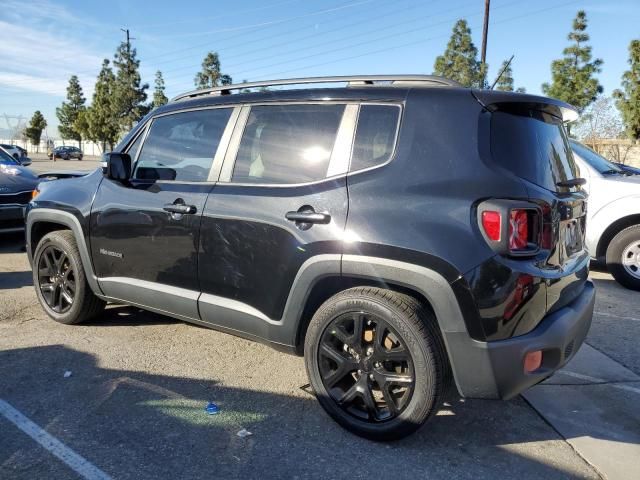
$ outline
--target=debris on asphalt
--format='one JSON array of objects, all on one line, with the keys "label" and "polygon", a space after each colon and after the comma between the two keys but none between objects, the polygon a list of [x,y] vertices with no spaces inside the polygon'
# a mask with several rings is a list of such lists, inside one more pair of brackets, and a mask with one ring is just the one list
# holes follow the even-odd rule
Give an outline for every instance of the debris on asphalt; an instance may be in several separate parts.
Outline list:
[{"label": "debris on asphalt", "polygon": [[215,403],[211,402],[209,402],[205,408],[205,411],[210,415],[215,415],[220,413],[220,409],[219,408]]},{"label": "debris on asphalt", "polygon": [[253,435],[252,432],[249,431],[244,428],[237,432],[237,436],[241,438],[244,438]]},{"label": "debris on asphalt", "polygon": [[72,372],[69,370],[68,370],[64,372],[63,376],[64,378],[68,378],[72,376]]}]

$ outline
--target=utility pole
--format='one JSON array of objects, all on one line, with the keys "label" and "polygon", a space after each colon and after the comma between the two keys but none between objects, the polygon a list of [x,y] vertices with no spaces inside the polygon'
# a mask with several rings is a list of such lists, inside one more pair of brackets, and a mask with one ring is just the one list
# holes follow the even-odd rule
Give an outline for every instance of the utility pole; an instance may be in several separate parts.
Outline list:
[{"label": "utility pole", "polygon": [[490,0],[485,0],[484,24],[483,25],[483,34],[481,52],[481,62],[485,70],[485,75],[483,79],[484,84],[486,77],[486,55],[487,41],[489,21],[490,4]]}]

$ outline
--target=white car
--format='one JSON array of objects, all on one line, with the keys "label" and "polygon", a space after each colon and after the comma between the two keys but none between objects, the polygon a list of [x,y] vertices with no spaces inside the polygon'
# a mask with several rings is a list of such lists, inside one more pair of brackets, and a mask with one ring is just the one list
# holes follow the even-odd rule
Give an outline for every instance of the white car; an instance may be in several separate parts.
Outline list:
[{"label": "white car", "polygon": [[23,150],[18,147],[14,145],[6,144],[0,144],[0,149],[11,156],[23,166],[28,166],[31,164],[31,160],[25,155]]},{"label": "white car", "polygon": [[584,187],[589,194],[588,204],[586,241],[588,249],[593,259],[605,259],[607,267],[615,279],[625,287],[640,291],[640,175],[625,170],[607,160],[592,150],[576,141],[571,141],[574,156],[582,177],[587,181]]}]

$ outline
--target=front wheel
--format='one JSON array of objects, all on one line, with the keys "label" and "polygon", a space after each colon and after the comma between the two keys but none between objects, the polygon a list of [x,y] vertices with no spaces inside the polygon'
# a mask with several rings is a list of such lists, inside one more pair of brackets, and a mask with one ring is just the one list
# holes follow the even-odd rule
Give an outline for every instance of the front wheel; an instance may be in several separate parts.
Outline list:
[{"label": "front wheel", "polygon": [[410,296],[378,288],[360,287],[346,290],[327,300],[316,312],[310,323],[305,340],[305,363],[310,382],[322,407],[338,423],[355,434],[374,440],[392,440],[401,438],[417,430],[437,408],[445,387],[448,365],[442,340],[433,314]]},{"label": "front wheel", "polygon": [[96,296],[91,290],[87,282],[79,251],[74,237],[71,231],[66,230],[52,232],[44,236],[37,246],[33,258],[33,281],[38,299],[44,310],[53,320],[65,324],[77,324],[93,318],[100,314],[105,306],[105,302]]},{"label": "front wheel", "polygon": [[634,225],[619,232],[611,241],[606,252],[606,261],[608,269],[615,279],[622,285],[633,290],[640,291],[640,225]]}]

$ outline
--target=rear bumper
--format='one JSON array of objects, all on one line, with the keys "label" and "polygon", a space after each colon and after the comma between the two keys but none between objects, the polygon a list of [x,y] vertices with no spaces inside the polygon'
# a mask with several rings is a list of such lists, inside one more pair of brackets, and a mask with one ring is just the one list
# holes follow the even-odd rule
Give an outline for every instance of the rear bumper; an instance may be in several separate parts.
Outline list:
[{"label": "rear bumper", "polygon": [[[586,337],[591,324],[595,299],[595,288],[591,282],[587,281],[582,292],[569,304],[546,316],[535,329],[527,334],[504,340],[485,342],[481,342],[470,339],[466,333],[445,334],[445,338],[452,362],[457,385],[462,396],[473,398],[496,398],[509,399],[530,387],[544,380],[567,363],[576,353]],[[530,374],[525,373],[523,367],[524,358],[527,352],[543,350],[542,367]]]}]

